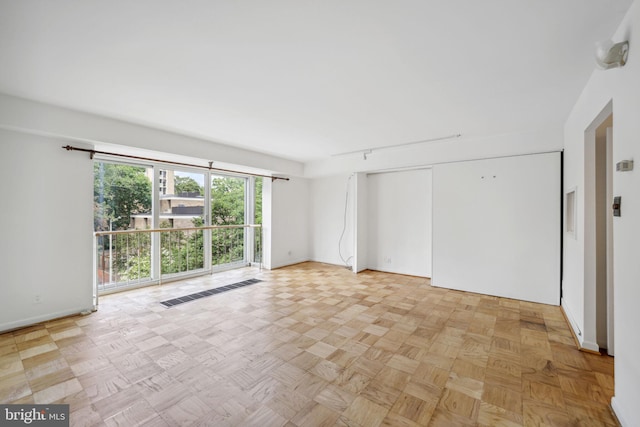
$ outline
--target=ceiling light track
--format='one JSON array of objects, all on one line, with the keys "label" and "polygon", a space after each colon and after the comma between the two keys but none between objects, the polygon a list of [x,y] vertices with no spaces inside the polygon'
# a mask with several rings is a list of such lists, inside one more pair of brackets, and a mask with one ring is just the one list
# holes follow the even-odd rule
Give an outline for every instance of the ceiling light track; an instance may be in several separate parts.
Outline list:
[{"label": "ceiling light track", "polygon": [[367,160],[369,155],[376,151],[395,149],[410,146],[417,145],[439,141],[454,139],[461,137],[462,135],[458,133],[441,137],[415,141],[404,143],[392,145],[382,146],[371,148],[340,153],[334,154],[330,157],[336,157],[352,155],[357,154],[361,154],[364,160]]}]

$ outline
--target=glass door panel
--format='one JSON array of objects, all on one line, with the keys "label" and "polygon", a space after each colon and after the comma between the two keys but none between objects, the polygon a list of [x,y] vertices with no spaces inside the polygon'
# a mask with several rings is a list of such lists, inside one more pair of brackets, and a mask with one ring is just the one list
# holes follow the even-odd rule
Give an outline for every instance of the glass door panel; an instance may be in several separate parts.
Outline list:
[{"label": "glass door panel", "polygon": [[[262,225],[262,197],[263,177],[254,177],[254,215],[253,224]],[[254,257],[253,262],[260,263],[262,262],[262,228],[254,228]]]},{"label": "glass door panel", "polygon": [[205,224],[205,207],[204,186],[205,174],[169,169],[160,169],[158,187],[159,195],[159,227],[173,230],[160,233],[161,271],[162,275],[169,275],[193,272],[204,268],[204,230],[190,230],[190,228],[200,227]]},{"label": "glass door panel", "polygon": [[[211,225],[220,226],[241,225],[245,224],[245,204],[246,178],[217,175],[211,175]],[[212,229],[212,266],[215,268],[228,267],[233,265],[246,263],[245,258],[245,227],[234,228]]]},{"label": "glass door panel", "polygon": [[[104,232],[151,228],[152,220],[151,210],[152,204],[152,181],[153,171],[151,167],[96,161],[94,165],[94,230]],[[151,238],[148,233],[134,234],[122,233],[98,236],[96,251],[97,284],[100,291],[128,286],[151,280]]]}]

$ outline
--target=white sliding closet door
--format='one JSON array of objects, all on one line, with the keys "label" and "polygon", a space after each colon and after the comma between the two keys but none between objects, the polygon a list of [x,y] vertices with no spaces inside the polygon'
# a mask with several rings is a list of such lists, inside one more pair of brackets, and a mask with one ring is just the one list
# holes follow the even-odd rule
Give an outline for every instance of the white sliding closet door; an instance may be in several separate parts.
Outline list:
[{"label": "white sliding closet door", "polygon": [[433,263],[432,284],[435,286],[556,305],[560,304],[561,172],[561,153],[540,154],[435,165],[433,169]]}]

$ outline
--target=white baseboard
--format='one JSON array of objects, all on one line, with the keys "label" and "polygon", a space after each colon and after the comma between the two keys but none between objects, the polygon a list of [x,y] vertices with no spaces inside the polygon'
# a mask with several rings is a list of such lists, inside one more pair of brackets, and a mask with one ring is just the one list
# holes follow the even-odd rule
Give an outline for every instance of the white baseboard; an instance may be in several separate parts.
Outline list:
[{"label": "white baseboard", "polygon": [[371,270],[389,273],[394,274],[404,275],[418,277],[431,277],[431,272],[425,271],[404,271],[397,269],[390,268],[385,266],[377,265],[369,265],[367,268]]},{"label": "white baseboard", "polygon": [[70,309],[52,313],[41,315],[0,324],[0,333],[6,332],[52,320],[89,311],[89,312],[93,311],[93,306],[92,306],[82,308]]},{"label": "white baseboard", "polygon": [[587,350],[592,352],[599,353],[599,345],[595,342],[588,341],[584,339],[582,332],[576,323],[573,315],[564,302],[564,300],[561,300],[561,308],[565,315],[565,317],[568,321],[570,327],[577,342],[579,349],[583,350]]},{"label": "white baseboard", "polygon": [[265,266],[263,267],[269,270],[276,269],[288,266],[310,261],[308,258],[300,258],[298,259],[294,259],[288,260],[284,262],[274,263],[270,266],[263,265]]},{"label": "white baseboard", "polygon": [[623,414],[621,407],[619,405],[618,400],[614,395],[611,400],[611,407],[615,415],[620,423],[622,427],[630,427],[631,425],[628,421],[628,420]]},{"label": "white baseboard", "polygon": [[584,349],[593,351],[599,353],[600,351],[599,345],[596,343],[588,341],[582,341],[581,344],[581,348]]},{"label": "white baseboard", "polygon": [[573,329],[574,335],[578,340],[581,346],[584,339],[582,332],[575,321],[573,315],[565,303],[563,299],[561,299],[561,306],[569,323],[569,326]]}]

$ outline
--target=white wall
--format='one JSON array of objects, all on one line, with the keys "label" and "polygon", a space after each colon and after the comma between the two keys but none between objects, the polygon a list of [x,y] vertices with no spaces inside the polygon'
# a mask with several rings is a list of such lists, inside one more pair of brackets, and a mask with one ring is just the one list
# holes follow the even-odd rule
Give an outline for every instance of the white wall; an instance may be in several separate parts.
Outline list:
[{"label": "white wall", "polygon": [[541,154],[436,165],[433,169],[433,285],[448,288],[556,305],[560,304],[560,208],[561,166],[559,153]]},{"label": "white wall", "polygon": [[[10,209],[3,207],[0,219],[3,227],[2,254],[3,288],[11,298],[2,298],[0,314],[0,330],[31,324],[38,321],[82,311],[92,307],[93,164],[86,153],[64,151],[61,147],[67,144],[89,148],[97,148],[180,161],[202,160],[202,164],[214,159],[214,167],[239,166],[240,171],[265,171],[295,175],[289,182],[264,180],[268,202],[264,204],[265,243],[265,264],[269,269],[309,260],[309,184],[305,178],[295,178],[304,172],[301,163],[223,145],[187,136],[0,94],[0,128],[3,153],[0,161],[2,182],[15,182],[22,186],[11,194],[10,200],[15,200],[18,207]],[[23,231],[15,225],[25,223],[41,227],[36,231]],[[32,304],[36,295],[40,295],[42,303]]]},{"label": "white wall", "polygon": [[130,150],[134,148],[154,151],[157,159],[162,152],[170,155],[162,158],[171,159],[170,154],[204,160],[204,166],[209,161],[215,161],[214,166],[224,168],[236,165],[280,173],[301,176],[304,168],[301,163],[201,139],[100,116],[27,100],[6,95],[0,93],[0,128],[21,130],[32,133],[66,138],[72,146],[76,140],[90,143],[103,150],[121,152],[123,146]]},{"label": "white wall", "polygon": [[340,256],[338,247],[345,220],[345,197],[348,190],[348,197],[346,215],[346,227],[341,246],[342,257],[348,261],[348,265],[352,265],[354,253],[354,242],[355,238],[354,225],[354,178],[350,175],[341,175],[312,179],[310,183],[310,206],[311,259],[315,261],[339,265],[345,265]]},{"label": "white wall", "polygon": [[[93,187],[93,163],[85,153],[70,153],[61,149],[62,141],[0,130],[0,145],[2,152],[0,159],[0,179],[3,202],[0,211],[0,268],[1,276],[0,331],[11,329],[91,309],[93,305],[93,209],[92,205]],[[37,295],[40,299],[40,303],[34,303]]]},{"label": "white wall", "polygon": [[[640,63],[640,4],[637,0],[631,7],[621,25],[611,39],[617,41],[628,39],[630,43],[630,52],[627,64],[624,68],[605,71],[598,70],[594,72],[566,122],[565,129],[565,188],[576,186],[578,190],[578,235],[576,240],[567,239],[565,250],[565,274],[563,288],[563,307],[570,312],[576,327],[585,329],[585,324],[595,324],[595,298],[585,296],[584,281],[584,233],[579,232],[584,229],[585,130],[612,99],[614,116],[613,135],[613,161],[618,162],[624,159],[635,159],[637,165],[640,157]],[[640,311],[637,306],[640,299],[640,263],[638,259],[637,243],[640,239],[640,171],[638,165],[633,172],[613,172],[613,194],[622,197],[622,216],[614,218],[614,278],[615,368],[615,394],[612,405],[624,426],[640,425],[640,420],[640,337],[637,328],[640,323]]]},{"label": "white wall", "polygon": [[369,174],[368,182],[368,267],[375,270],[419,276],[431,277],[431,212],[432,190],[432,173],[430,169],[374,174]]},{"label": "white wall", "polygon": [[306,261],[310,260],[309,227],[309,181],[303,178],[292,178],[288,181],[277,180],[273,182],[266,178],[263,187],[263,221],[265,225],[265,266],[271,269]]}]

